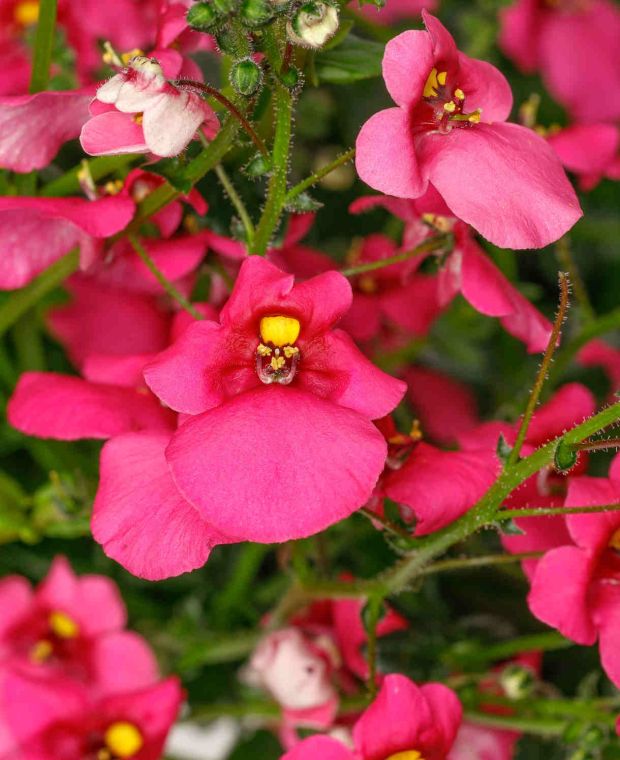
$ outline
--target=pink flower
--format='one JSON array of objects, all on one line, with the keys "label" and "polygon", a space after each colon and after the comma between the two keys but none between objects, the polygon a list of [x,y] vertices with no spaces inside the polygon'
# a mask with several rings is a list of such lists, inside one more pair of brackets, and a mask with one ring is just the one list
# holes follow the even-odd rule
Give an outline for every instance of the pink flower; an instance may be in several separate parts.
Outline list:
[{"label": "pink flower", "polygon": [[92,757],[137,758],[141,760],[160,760],[167,735],[179,712],[183,694],[177,679],[170,678],[144,688],[105,697],[93,702],[84,688],[76,684],[60,680],[48,683],[33,679],[24,674],[12,673],[6,677],[0,697],[0,708],[13,738],[15,754],[8,755],[23,760],[79,760]]},{"label": "pink flower", "polygon": [[602,368],[608,378],[610,385],[610,396],[613,398],[615,394],[620,388],[620,349],[611,346],[599,339],[595,339],[584,346],[578,354],[577,359],[580,364],[587,367],[598,367]]},{"label": "pink flower", "polygon": [[136,206],[130,198],[114,197],[90,201],[78,198],[58,198],[2,197],[0,201],[0,289],[11,289],[23,286],[75,246],[80,244],[82,264],[87,267],[98,254],[98,241],[122,230],[132,218]]},{"label": "pink flower", "polygon": [[462,708],[454,692],[441,684],[431,683],[419,687],[405,676],[394,674],[387,676],[376,699],[365,711],[356,723],[353,730],[354,749],[350,749],[339,741],[325,736],[312,737],[300,743],[284,756],[282,760],[394,760],[400,760],[399,755],[408,760],[407,753],[411,754],[411,760],[446,760],[461,722]]},{"label": "pink flower", "polygon": [[327,637],[310,637],[297,628],[287,628],[267,635],[260,643],[252,655],[246,674],[251,683],[268,691],[283,709],[285,722],[296,725],[330,726],[338,707],[338,696],[332,681],[332,674],[337,665],[337,650]]},{"label": "pink flower", "polygon": [[581,190],[591,190],[605,177],[612,179],[620,179],[620,131],[615,125],[599,123],[591,124],[573,125],[549,135],[548,142],[555,151],[564,167],[578,176]]},{"label": "pink flower", "polygon": [[[436,255],[444,260],[437,280],[434,312],[444,307],[459,293],[481,314],[498,318],[505,330],[523,342],[530,353],[542,352],[546,348],[551,332],[551,324],[510,282],[493,263],[475,241],[470,227],[452,218],[442,199],[431,189],[416,202],[385,196],[368,196],[360,198],[351,205],[351,211],[357,214],[380,205],[405,222],[403,247],[413,248],[438,231],[453,231],[455,248],[446,256],[444,251],[414,257],[408,265],[417,268],[424,258]],[[402,315],[409,306],[409,321],[415,320],[415,310],[411,308],[410,298],[400,302],[398,295],[391,297],[400,308],[394,317]],[[427,293],[430,285],[426,278],[414,287]],[[422,313],[429,311],[428,297],[421,302],[427,304]],[[389,277],[390,266],[384,276]]]},{"label": "pink flower", "polygon": [[513,760],[516,744],[519,735],[513,732],[488,728],[466,722],[461,725],[454,744],[448,756],[448,760]]},{"label": "pink flower", "polygon": [[403,20],[412,19],[418,17],[423,9],[429,11],[435,11],[439,4],[439,0],[387,0],[383,8],[377,8],[374,4],[370,3],[364,4],[360,9],[359,2],[355,1],[350,3],[350,7],[373,22],[384,25],[390,25]]},{"label": "pink flower", "polygon": [[219,129],[219,121],[209,104],[195,91],[179,88],[166,79],[162,67],[155,58],[139,56],[132,59],[126,68],[99,87],[91,109],[94,116],[83,127],[80,139],[83,149],[91,155],[106,155],[118,153],[149,152],[166,157],[178,155],[185,149],[202,125],[211,138]]},{"label": "pink flower", "polygon": [[351,289],[346,279],[331,271],[300,284],[260,257],[250,257],[242,266],[230,299],[222,310],[219,322],[204,321],[191,324],[176,343],[144,369],[148,386],[168,406],[190,417],[181,424],[165,454],[176,485],[201,516],[222,534],[262,542],[277,542],[310,535],[351,514],[368,499],[383,466],[386,450],[385,441],[370,420],[383,416],[401,400],[405,385],[381,372],[365,359],[345,333],[332,328],[351,305]]},{"label": "pink flower", "polygon": [[0,622],[0,668],[25,672],[34,677],[52,682],[60,676],[87,685],[95,695],[108,695],[151,685],[159,678],[156,661],[146,642],[135,633],[123,630],[126,624],[126,611],[116,586],[107,577],[95,575],[76,576],[64,557],[56,557],[46,579],[33,591],[26,579],[11,575],[0,581],[0,602],[3,612]]},{"label": "pink flower", "polygon": [[0,167],[24,173],[45,167],[53,160],[63,143],[79,136],[82,127],[89,117],[88,106],[92,95],[77,92],[44,92],[14,97],[0,97]]},{"label": "pink flower", "polygon": [[[593,645],[598,638],[602,665],[608,676],[616,685],[620,685],[620,510],[600,513],[568,515],[565,520],[570,539],[564,545],[551,548],[538,563],[533,574],[528,603],[533,614],[544,622],[558,629],[564,636],[584,645]],[[570,479],[565,505],[569,507],[613,504],[620,505],[620,457],[617,456],[611,466],[608,479],[585,476]]]},{"label": "pink flower", "polygon": [[550,93],[565,106],[576,121],[591,122],[612,121],[620,118],[620,50],[618,43],[620,32],[620,12],[615,3],[605,0],[561,0],[555,4],[541,0],[518,0],[501,13],[502,28],[499,41],[505,53],[516,62],[520,69],[528,73],[539,70]]},{"label": "pink flower", "polygon": [[378,112],[363,126],[357,140],[356,166],[361,179],[375,189],[400,198],[420,198],[431,184],[438,191],[453,214],[469,224],[496,245],[514,248],[542,247],[556,240],[574,224],[582,213],[574,192],[553,152],[541,137],[525,127],[504,123],[512,107],[512,96],[509,85],[501,73],[488,63],[471,59],[458,51],[450,34],[436,18],[423,11],[427,31],[407,31],[387,43],[383,63],[383,73],[387,88],[398,107]]}]

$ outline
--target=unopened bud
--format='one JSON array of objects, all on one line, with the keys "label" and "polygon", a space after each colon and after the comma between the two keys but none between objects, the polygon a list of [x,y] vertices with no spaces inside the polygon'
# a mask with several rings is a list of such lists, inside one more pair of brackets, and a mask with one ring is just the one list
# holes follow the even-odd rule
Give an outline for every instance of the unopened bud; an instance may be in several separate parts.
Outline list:
[{"label": "unopened bud", "polygon": [[291,66],[285,71],[280,73],[280,79],[283,85],[291,90],[296,90],[302,83],[302,74],[296,67]]},{"label": "unopened bud", "polygon": [[233,87],[239,94],[246,96],[251,96],[261,87],[263,75],[261,67],[249,58],[237,61],[233,65],[230,72],[230,80]]},{"label": "unopened bud", "polygon": [[240,11],[240,18],[243,24],[250,27],[256,27],[261,26],[269,22],[274,17],[274,8],[268,0],[242,0]]},{"label": "unopened bud", "polygon": [[187,22],[190,27],[198,31],[205,31],[211,28],[218,20],[218,15],[211,2],[198,2],[190,8],[187,14]]},{"label": "unopened bud", "polygon": [[297,45],[315,49],[322,47],[337,31],[339,23],[338,9],[333,5],[323,2],[306,2],[298,9],[287,25],[287,33],[290,40]]},{"label": "unopened bud", "polygon": [[522,665],[514,664],[506,667],[501,673],[500,680],[501,685],[507,697],[512,700],[522,700],[531,694],[535,681],[535,675],[531,669]]}]

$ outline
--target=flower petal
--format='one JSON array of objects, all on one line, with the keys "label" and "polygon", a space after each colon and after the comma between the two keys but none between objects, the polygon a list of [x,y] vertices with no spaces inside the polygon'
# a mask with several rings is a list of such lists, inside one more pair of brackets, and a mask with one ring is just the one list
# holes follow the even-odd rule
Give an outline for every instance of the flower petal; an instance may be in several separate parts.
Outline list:
[{"label": "flower petal", "polygon": [[418,102],[422,97],[426,82],[434,65],[433,48],[431,37],[426,31],[404,31],[390,40],[386,45],[382,64],[385,83],[390,95],[397,105],[406,108]]},{"label": "flower petal", "polygon": [[385,441],[373,424],[356,413],[291,387],[269,386],[242,394],[223,405],[185,422],[174,435],[166,454],[175,482],[184,495],[218,531],[244,539],[270,543],[311,535],[348,516],[369,498],[383,466],[386,450]]}]

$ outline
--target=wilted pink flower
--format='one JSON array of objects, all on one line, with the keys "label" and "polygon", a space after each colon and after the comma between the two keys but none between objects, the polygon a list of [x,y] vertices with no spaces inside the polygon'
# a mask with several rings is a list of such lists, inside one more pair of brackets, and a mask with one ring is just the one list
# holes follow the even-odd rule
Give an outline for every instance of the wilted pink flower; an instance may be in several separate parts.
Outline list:
[{"label": "wilted pink flower", "polygon": [[299,743],[281,759],[284,760],[380,760],[403,757],[403,760],[416,760],[447,760],[461,721],[462,709],[458,699],[452,690],[440,684],[432,683],[419,687],[405,676],[393,674],[386,677],[375,701],[366,709],[353,728],[354,749],[350,749],[339,741],[325,736],[312,737]]},{"label": "wilted pink flower", "polygon": [[95,575],[76,576],[64,557],[56,557],[46,579],[33,591],[26,579],[16,576],[9,576],[0,581],[0,602],[3,612],[0,622],[0,668],[20,671],[52,682],[57,678],[70,679],[87,685],[94,695],[107,695],[149,686],[158,679],[157,663],[147,643],[135,633],[123,630],[126,624],[126,611],[116,585],[106,577]]},{"label": "wilted pink flower", "polygon": [[431,184],[438,191],[453,214],[469,224],[496,245],[514,248],[538,248],[551,243],[567,231],[581,215],[579,204],[556,156],[541,137],[526,127],[505,123],[513,104],[510,87],[501,73],[488,63],[472,59],[458,51],[451,36],[436,18],[423,11],[427,31],[407,31],[387,43],[383,63],[383,73],[387,88],[398,106],[377,113],[363,126],[357,140],[356,167],[363,181],[382,192],[402,198],[420,198]]},{"label": "wilted pink flower", "polygon": [[84,686],[58,679],[48,683],[20,673],[11,673],[5,678],[0,695],[0,707],[13,740],[13,752],[8,756],[28,760],[81,760],[88,758],[134,758],[142,760],[157,760],[161,757],[167,735],[178,714],[184,694],[176,678],[170,678],[147,687],[109,696],[93,701]]},{"label": "wilted pink flower", "polygon": [[63,143],[79,136],[82,127],[89,117],[89,105],[92,95],[77,91],[69,92],[43,92],[35,94],[12,97],[0,97],[0,167],[24,173],[47,166],[56,155]]},{"label": "wilted pink flower", "polygon": [[[536,617],[559,630],[566,637],[584,645],[593,645],[598,638],[602,666],[612,681],[620,687],[620,510],[604,513],[566,515],[565,522],[570,537],[566,544],[552,548],[539,560],[532,577],[528,604]],[[611,466],[608,478],[583,476],[570,479],[565,505],[569,507],[601,505],[620,505],[620,457],[617,456]]]},{"label": "wilted pink flower", "polygon": [[23,286],[75,246],[80,245],[82,266],[89,266],[98,253],[98,241],[122,230],[129,222],[134,214],[135,204],[130,198],[120,196],[90,201],[78,198],[12,197],[0,197],[0,289],[11,289]]},{"label": "wilted pink flower", "polygon": [[604,177],[616,180],[620,179],[620,131],[615,125],[600,123],[573,125],[550,134],[547,139],[565,168],[578,176],[580,188],[585,191],[593,189]]},{"label": "wilted pink flower", "polygon": [[287,628],[267,635],[254,651],[245,674],[252,684],[265,689],[283,709],[285,722],[295,725],[329,726],[336,714],[339,700],[332,679],[333,672],[338,665],[338,651],[328,637],[313,637],[306,635],[298,628]]},{"label": "wilted pink flower", "polygon": [[250,257],[242,266],[230,298],[222,310],[219,322],[203,321],[192,324],[175,343],[144,370],[148,385],[165,404],[188,417],[180,426],[165,454],[177,487],[205,520],[226,535],[262,542],[277,542],[310,535],[345,517],[366,502],[383,467],[387,446],[371,420],[382,416],[399,403],[405,384],[381,372],[364,358],[345,333],[332,328],[351,305],[351,288],[345,278],[333,271],[295,285],[293,278],[259,257]]},{"label": "wilted pink flower", "polygon": [[149,152],[166,157],[175,156],[182,152],[201,127],[212,137],[219,127],[219,122],[212,108],[197,92],[187,89],[181,89],[166,79],[162,67],[155,58],[137,56],[130,61],[128,66],[101,86],[91,107],[93,117],[84,126],[80,137],[83,150],[92,155],[105,155],[119,153]]},{"label": "wilted pink flower", "polygon": [[[453,251],[447,255],[440,249],[436,252],[414,257],[408,266],[415,268],[425,259],[433,255],[440,256],[443,261],[438,278],[435,312],[444,307],[460,292],[473,308],[485,315],[498,318],[505,330],[524,343],[530,353],[542,352],[546,348],[551,332],[551,324],[510,282],[494,264],[475,241],[471,228],[449,216],[450,212],[435,191],[431,189],[416,202],[387,196],[368,196],[360,198],[351,205],[351,211],[357,214],[380,205],[405,222],[403,245],[406,249],[413,248],[438,231],[452,231],[454,238]],[[410,320],[415,319],[415,305],[409,302]],[[407,302],[400,304],[400,314],[405,313]]]},{"label": "wilted pink flower", "polygon": [[620,35],[620,12],[616,4],[608,0],[559,0],[555,3],[544,0],[518,0],[500,14],[502,26],[499,42],[504,51],[526,74],[539,70],[551,94],[566,107],[576,121],[590,122],[611,121],[620,119],[620,47],[617,42]]}]

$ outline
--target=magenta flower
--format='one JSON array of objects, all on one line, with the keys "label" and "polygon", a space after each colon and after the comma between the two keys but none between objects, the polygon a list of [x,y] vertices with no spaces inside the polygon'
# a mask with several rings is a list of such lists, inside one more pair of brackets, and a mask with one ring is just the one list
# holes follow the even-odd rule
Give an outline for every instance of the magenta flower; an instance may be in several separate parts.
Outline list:
[{"label": "magenta flower", "polygon": [[393,760],[446,760],[461,722],[462,710],[459,700],[453,691],[441,684],[431,683],[419,687],[405,676],[394,674],[386,676],[376,700],[366,709],[353,728],[354,749],[350,749],[339,741],[325,736],[316,736],[303,741],[284,756],[282,760]]},{"label": "magenta flower", "polygon": [[119,153],[150,152],[160,156],[168,157],[177,155],[183,151],[201,126],[211,138],[219,129],[219,122],[210,105],[195,91],[188,89],[181,89],[166,79],[162,67],[155,58],[139,56],[132,59],[128,66],[101,86],[91,107],[93,117],[83,127],[80,139],[83,149],[91,155],[106,155]]},{"label": "magenta flower", "polygon": [[351,514],[366,502],[382,469],[386,451],[385,441],[370,420],[384,416],[402,399],[405,384],[382,373],[364,358],[345,333],[332,328],[351,305],[350,284],[337,272],[329,272],[296,285],[293,278],[257,256],[244,261],[232,293],[217,322],[205,321],[193,323],[177,342],[145,368],[146,383],[167,406],[191,417],[181,424],[165,454],[177,488],[206,521],[223,534],[261,542],[277,542],[310,535]]},{"label": "magenta flower", "polygon": [[[544,622],[556,628],[564,635],[580,644],[593,645],[598,638],[602,667],[616,686],[620,685],[620,511],[611,511],[607,513],[579,514],[570,515],[565,518],[570,540],[564,545],[551,548],[537,564],[532,580],[528,603],[533,614]],[[620,504],[620,457],[617,456],[611,466],[608,478],[583,476],[570,480],[565,505],[569,507],[599,505]]]},{"label": "magenta flower", "polygon": [[590,124],[572,125],[555,133],[551,133],[547,139],[565,168],[578,176],[580,188],[585,191],[593,189],[604,177],[616,180],[620,179],[620,129],[610,124]]},{"label": "magenta flower", "polygon": [[493,729],[470,723],[463,723],[458,733],[453,747],[448,756],[448,760],[513,760],[519,735],[515,732]]},{"label": "magenta flower", "polygon": [[0,669],[25,671],[31,676],[53,682],[57,678],[69,679],[88,686],[92,693],[98,696],[142,688],[153,684],[158,678],[157,664],[149,647],[139,635],[126,630],[126,611],[116,585],[105,576],[87,575],[77,578],[64,557],[56,557],[46,579],[33,591],[26,579],[12,575],[0,581],[0,603],[4,612],[0,621]]},{"label": "magenta flower", "polygon": [[79,136],[82,127],[89,117],[88,106],[92,96],[78,91],[70,92],[43,92],[32,95],[0,98],[0,167],[23,173],[45,167],[53,160],[63,143]]},{"label": "magenta flower", "polygon": [[397,106],[377,113],[363,126],[357,140],[356,166],[362,180],[381,192],[402,198],[420,198],[431,184],[438,191],[453,214],[469,224],[496,245],[514,248],[539,248],[551,243],[571,228],[583,212],[557,158],[543,139],[531,130],[518,125],[505,123],[512,106],[512,96],[509,85],[501,73],[488,63],[471,59],[458,51],[450,34],[435,17],[423,11],[427,31],[407,31],[387,43],[383,63],[383,75],[388,89]]},{"label": "magenta flower", "polygon": [[576,121],[590,122],[613,121],[620,118],[620,47],[617,42],[620,35],[620,11],[615,3],[608,0],[560,0],[554,3],[543,0],[518,0],[500,14],[502,26],[499,42],[505,53],[526,73],[540,71],[549,92],[564,105]]},{"label": "magenta flower", "polygon": [[99,241],[120,231],[128,224],[134,214],[135,204],[130,198],[118,196],[91,201],[78,198],[58,198],[0,197],[0,289],[11,289],[23,286],[75,246],[80,244],[82,266],[88,266],[96,257],[99,250]]},{"label": "magenta flower", "polygon": [[[454,235],[454,249],[446,256],[444,251],[413,258],[408,266],[415,269],[423,259],[435,255],[443,257],[436,288],[435,305],[429,304],[429,297],[422,299],[422,315],[428,314],[427,321],[459,293],[480,313],[497,318],[507,332],[523,342],[531,354],[541,352],[546,348],[551,332],[551,324],[507,279],[475,241],[471,228],[449,216],[450,212],[435,191],[431,189],[421,199],[412,201],[386,196],[368,196],[360,198],[351,205],[351,212],[360,213],[380,205],[404,221],[403,248],[413,248],[439,229],[443,231],[451,230]],[[408,308],[412,323],[416,318],[411,299],[396,297],[395,303],[400,306],[398,311],[393,310],[393,319],[400,315],[401,325]],[[414,285],[419,291],[429,292],[428,277]]]},{"label": "magenta flower", "polygon": [[5,677],[0,696],[0,709],[13,742],[13,751],[8,756],[28,760],[81,760],[85,758],[120,758],[142,760],[157,760],[161,758],[168,733],[178,714],[184,694],[176,678],[170,678],[138,690],[103,697],[95,702],[83,687],[73,683],[60,680],[47,683],[20,673],[12,673]]}]

